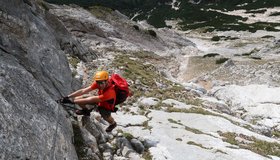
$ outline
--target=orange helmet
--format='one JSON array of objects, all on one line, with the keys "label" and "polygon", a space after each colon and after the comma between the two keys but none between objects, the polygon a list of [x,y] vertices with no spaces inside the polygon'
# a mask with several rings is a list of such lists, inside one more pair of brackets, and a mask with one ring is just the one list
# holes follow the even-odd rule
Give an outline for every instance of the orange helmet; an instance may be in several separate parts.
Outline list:
[{"label": "orange helmet", "polygon": [[94,79],[95,81],[99,81],[108,80],[109,78],[109,73],[106,71],[98,71],[95,75]]}]

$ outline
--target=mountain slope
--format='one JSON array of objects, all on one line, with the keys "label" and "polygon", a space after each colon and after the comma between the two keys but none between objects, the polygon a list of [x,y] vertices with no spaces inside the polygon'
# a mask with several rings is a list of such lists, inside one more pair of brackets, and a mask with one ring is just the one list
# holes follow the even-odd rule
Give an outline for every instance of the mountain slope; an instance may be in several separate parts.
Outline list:
[{"label": "mountain slope", "polygon": [[[96,51],[99,57],[96,61],[81,64],[86,72],[81,72],[80,76],[84,78],[87,86],[91,81],[91,76],[94,72],[92,68],[97,67],[121,74],[128,79],[134,94],[121,108],[117,115],[113,114],[119,125],[112,135],[126,137],[131,143],[136,140],[144,144],[147,156],[154,159],[201,159],[267,159],[279,157],[279,141],[277,137],[278,130],[271,130],[263,120],[268,120],[267,114],[260,115],[255,113],[255,109],[263,108],[256,99],[251,98],[250,91],[244,93],[245,86],[237,89],[232,99],[227,97],[231,94],[229,88],[233,86],[228,85],[239,80],[245,83],[250,83],[250,80],[258,81],[259,76],[255,73],[261,70],[262,62],[268,63],[266,69],[270,72],[277,71],[277,61],[257,60],[244,59],[230,55],[231,59],[224,64],[222,52],[213,57],[198,49],[192,43],[188,43],[188,34],[168,29],[156,29],[144,23],[128,22],[128,18],[115,11],[101,7],[92,7],[87,11],[79,7],[59,6],[53,6],[51,12],[57,14],[71,32],[78,37],[86,45]],[[256,108],[251,108],[244,102],[238,107],[234,105],[241,91],[248,96]],[[190,82],[185,79],[179,81],[179,77],[190,74],[188,68],[194,66],[192,72],[199,73],[203,70],[202,74],[196,74]],[[241,43],[243,36],[227,41],[231,44]],[[151,29],[156,32],[156,37],[143,32],[147,28]],[[263,87],[264,94],[271,92],[278,92],[278,88],[267,90]],[[268,77],[265,81],[272,85],[278,83]],[[83,30],[93,26],[98,26],[98,30]],[[204,37],[205,41],[211,42],[211,34]],[[177,42],[183,40],[190,46],[186,47]],[[245,81],[241,78],[242,73],[247,74],[245,78],[252,77]],[[213,83],[207,88],[203,88],[202,83]],[[111,156],[125,156],[116,149],[117,153]],[[225,43],[221,37],[220,43],[213,41],[213,45]],[[268,96],[269,103],[274,103],[274,99]],[[243,61],[250,63],[245,66],[241,65]],[[261,97],[262,93],[259,89],[257,97]],[[84,26],[79,28],[72,24],[73,20],[77,26]],[[252,85],[253,90],[259,86]],[[156,46],[164,46],[163,50]],[[237,72],[229,72],[237,68]],[[230,73],[224,75],[224,70]],[[225,83],[222,78],[228,78]],[[256,70],[251,72],[247,68]],[[214,78],[224,76],[218,80]],[[99,114],[91,113],[95,117]],[[278,122],[272,125],[277,126]],[[200,64],[200,68],[195,66]],[[115,145],[113,140],[111,145]]]},{"label": "mountain slope", "polygon": [[[279,22],[256,22],[248,24],[247,22],[248,18],[235,15],[230,15],[226,13],[235,10],[244,10],[253,17],[252,13],[258,13],[262,14],[266,12],[266,8],[280,7],[280,2],[276,0],[246,0],[232,1],[228,0],[214,1],[203,0],[197,1],[187,1],[181,0],[173,1],[169,0],[137,1],[132,0],[130,1],[109,1],[111,0],[103,1],[75,1],[75,0],[64,2],[63,1],[49,0],[49,2],[55,2],[61,4],[65,4],[75,3],[85,7],[88,7],[94,5],[101,5],[115,9],[116,9],[132,18],[136,21],[143,20],[147,20],[148,23],[158,28],[165,27],[173,27],[166,23],[166,21],[174,21],[178,22],[178,26],[183,30],[195,29],[205,27],[205,32],[216,30],[224,31],[229,30],[243,31],[248,30],[251,32],[255,32],[258,30],[264,30],[279,31],[275,27],[279,26]],[[276,11],[272,13],[268,13],[271,18],[280,13]]]},{"label": "mountain slope", "polygon": [[[1,32],[0,39],[0,102],[2,106],[0,110],[0,118],[2,122],[0,126],[0,147],[1,159],[139,159],[221,159],[225,160],[240,159],[245,160],[258,159],[262,160],[269,159],[278,160],[280,156],[279,125],[279,84],[280,78],[279,73],[279,53],[278,32],[258,32],[254,34],[247,32],[217,32],[205,33],[195,30],[184,32],[167,28],[157,29],[144,22],[134,22],[116,10],[96,6],[85,9],[75,5],[67,6],[52,5],[39,1],[12,1],[0,1],[0,28]],[[94,110],[90,116],[79,116],[76,122],[54,101],[78,88],[90,85],[93,73],[104,68],[111,73],[119,73],[127,79],[134,94],[121,106],[117,114],[112,113],[119,126],[109,135],[103,130],[108,126]]]}]

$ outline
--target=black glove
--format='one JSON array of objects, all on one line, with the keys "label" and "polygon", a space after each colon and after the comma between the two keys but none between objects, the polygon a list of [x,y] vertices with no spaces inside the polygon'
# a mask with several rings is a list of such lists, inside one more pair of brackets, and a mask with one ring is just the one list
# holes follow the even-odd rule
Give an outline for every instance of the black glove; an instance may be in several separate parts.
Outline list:
[{"label": "black glove", "polygon": [[69,97],[63,97],[60,101],[60,103],[65,103],[74,104],[70,99]]}]

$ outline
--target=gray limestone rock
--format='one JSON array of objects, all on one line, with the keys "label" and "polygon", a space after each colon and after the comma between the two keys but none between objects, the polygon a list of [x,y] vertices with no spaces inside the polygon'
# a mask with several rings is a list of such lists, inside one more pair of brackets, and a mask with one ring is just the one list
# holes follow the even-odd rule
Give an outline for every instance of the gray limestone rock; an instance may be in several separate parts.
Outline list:
[{"label": "gray limestone rock", "polygon": [[131,144],[137,153],[142,154],[145,148],[143,144],[138,140],[136,139],[132,139],[131,142]]},{"label": "gray limestone rock", "polygon": [[45,9],[34,1],[0,0],[0,95],[0,117],[1,123],[0,130],[0,158],[5,160],[14,159],[72,159],[70,160],[78,159],[72,140],[73,134],[71,121],[65,117],[66,112],[54,101],[59,98],[68,94],[80,85],[72,77],[65,54],[68,53],[86,59],[88,52],[77,40],[73,39],[61,23]]}]

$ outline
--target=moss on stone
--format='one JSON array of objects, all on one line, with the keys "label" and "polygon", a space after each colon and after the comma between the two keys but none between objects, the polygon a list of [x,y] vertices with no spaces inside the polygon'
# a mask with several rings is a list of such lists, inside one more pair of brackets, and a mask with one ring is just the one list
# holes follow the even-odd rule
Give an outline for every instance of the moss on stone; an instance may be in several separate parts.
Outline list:
[{"label": "moss on stone", "polygon": [[125,132],[123,134],[124,137],[130,141],[130,140],[134,138],[134,136],[132,134]]}]

